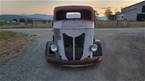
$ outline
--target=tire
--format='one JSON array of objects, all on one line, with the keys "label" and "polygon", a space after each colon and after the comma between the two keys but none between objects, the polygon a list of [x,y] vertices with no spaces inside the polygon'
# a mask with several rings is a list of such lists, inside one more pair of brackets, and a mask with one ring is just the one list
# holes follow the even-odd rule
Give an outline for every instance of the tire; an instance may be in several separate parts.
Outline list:
[{"label": "tire", "polygon": [[54,42],[54,34],[53,37],[52,41]]},{"label": "tire", "polygon": [[94,44],[97,44],[98,48],[98,50],[94,53],[92,54],[95,56],[102,56],[103,55],[102,46],[100,42],[94,42]]},{"label": "tire", "polygon": [[51,50],[50,51],[50,46],[53,42],[52,41],[48,41],[46,44],[45,52],[45,56],[48,56],[48,54],[53,54]]}]

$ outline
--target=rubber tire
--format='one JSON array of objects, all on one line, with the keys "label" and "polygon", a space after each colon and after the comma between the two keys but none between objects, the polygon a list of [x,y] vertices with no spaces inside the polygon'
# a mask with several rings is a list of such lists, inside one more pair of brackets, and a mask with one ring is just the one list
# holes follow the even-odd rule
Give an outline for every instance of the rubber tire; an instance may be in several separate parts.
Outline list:
[{"label": "rubber tire", "polygon": [[52,54],[54,53],[50,50],[50,46],[53,42],[52,41],[48,41],[46,44],[45,52],[45,56],[48,56],[48,54]]}]

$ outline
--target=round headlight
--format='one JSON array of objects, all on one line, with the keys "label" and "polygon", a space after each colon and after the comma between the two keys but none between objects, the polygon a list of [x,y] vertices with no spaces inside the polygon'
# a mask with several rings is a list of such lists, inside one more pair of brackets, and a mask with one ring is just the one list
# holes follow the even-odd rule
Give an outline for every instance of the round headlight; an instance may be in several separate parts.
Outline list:
[{"label": "round headlight", "polygon": [[53,44],[50,46],[50,48],[52,52],[56,52],[58,49],[57,45]]},{"label": "round headlight", "polygon": [[93,44],[90,49],[91,49],[92,52],[96,52],[98,48],[99,47],[95,44]]}]

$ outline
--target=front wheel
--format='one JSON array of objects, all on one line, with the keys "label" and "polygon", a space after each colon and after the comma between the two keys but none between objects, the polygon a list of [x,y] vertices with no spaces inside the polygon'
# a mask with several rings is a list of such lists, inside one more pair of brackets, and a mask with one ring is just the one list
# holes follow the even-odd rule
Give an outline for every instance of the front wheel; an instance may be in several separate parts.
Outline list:
[{"label": "front wheel", "polygon": [[54,43],[52,41],[48,41],[46,44],[45,52],[45,56],[49,56],[47,55],[52,54],[54,53],[50,50],[50,45]]}]

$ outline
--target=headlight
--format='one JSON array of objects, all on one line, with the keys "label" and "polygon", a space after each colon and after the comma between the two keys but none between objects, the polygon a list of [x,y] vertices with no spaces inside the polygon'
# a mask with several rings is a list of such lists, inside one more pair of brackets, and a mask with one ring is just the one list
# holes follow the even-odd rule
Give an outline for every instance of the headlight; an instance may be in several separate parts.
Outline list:
[{"label": "headlight", "polygon": [[90,48],[90,49],[92,52],[96,52],[98,48],[99,47],[95,44],[93,44]]},{"label": "headlight", "polygon": [[57,45],[53,44],[50,46],[51,51],[54,52],[58,51],[58,49]]}]

